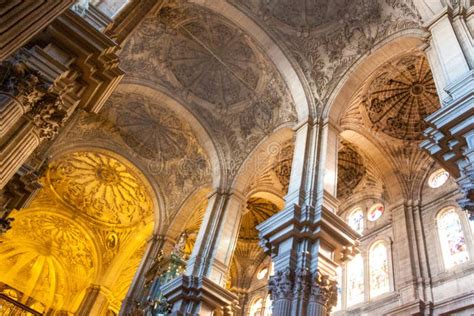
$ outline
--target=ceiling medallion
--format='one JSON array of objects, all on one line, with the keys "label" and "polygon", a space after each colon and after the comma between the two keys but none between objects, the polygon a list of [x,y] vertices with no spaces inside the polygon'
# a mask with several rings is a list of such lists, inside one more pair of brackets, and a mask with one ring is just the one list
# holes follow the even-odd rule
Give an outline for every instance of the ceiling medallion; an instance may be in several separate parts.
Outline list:
[{"label": "ceiling medallion", "polygon": [[47,173],[47,179],[54,193],[64,202],[80,213],[101,223],[126,226],[133,225],[151,216],[152,212],[152,205],[145,188],[132,169],[115,159],[103,154],[88,152],[80,152],[67,155],[52,163]]},{"label": "ceiling medallion", "polygon": [[422,139],[422,132],[428,127],[424,118],[438,109],[440,105],[433,77],[427,61],[424,55],[420,54],[406,56],[394,62],[384,65],[373,81],[369,85],[363,99],[363,102],[370,121],[376,129],[380,130],[392,137],[404,140],[418,140]]},{"label": "ceiling medallion", "polygon": [[125,142],[138,153],[149,159],[157,159],[161,158],[165,161],[185,156],[190,143],[191,134],[188,127],[183,125],[182,121],[171,111],[164,107],[154,104],[148,104],[147,102],[138,100],[133,94],[133,100],[124,105],[117,108],[117,119],[116,123]]},{"label": "ceiling medallion", "polygon": [[193,21],[178,28],[180,34],[170,42],[169,53],[166,58],[169,67],[178,81],[188,90],[201,99],[219,107],[226,107],[249,100],[254,94],[258,84],[261,71],[257,57],[243,34],[238,30],[211,16],[206,16],[205,18]]}]

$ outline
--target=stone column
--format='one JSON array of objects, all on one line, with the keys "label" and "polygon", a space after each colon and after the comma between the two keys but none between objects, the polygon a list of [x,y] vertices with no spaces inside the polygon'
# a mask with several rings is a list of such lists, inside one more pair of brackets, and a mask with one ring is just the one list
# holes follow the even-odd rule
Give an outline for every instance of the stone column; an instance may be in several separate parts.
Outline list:
[{"label": "stone column", "polygon": [[100,315],[105,315],[109,304],[108,300],[107,295],[110,291],[104,287],[99,285],[95,285],[93,284],[87,289],[86,294],[78,309],[79,310],[75,313],[79,316]]},{"label": "stone column", "polygon": [[474,217],[474,48],[472,41],[474,34],[474,27],[472,22],[474,13],[474,6],[469,5],[469,1],[462,1],[456,4],[447,6],[432,19],[427,25],[431,35],[426,51],[441,102],[441,109],[430,115],[426,119],[430,127],[425,132],[427,140],[421,143],[421,147],[426,151],[456,179],[464,196],[457,202]]},{"label": "stone column", "polygon": [[9,1],[3,1],[0,11],[0,21],[2,21],[0,28],[0,61],[5,59],[25,44],[30,39],[47,26],[59,15],[70,7],[76,0],[35,1],[27,1],[11,0]]},{"label": "stone column", "polygon": [[163,286],[162,291],[172,308],[172,315],[212,315],[216,314],[233,315],[233,310],[237,302],[237,296],[224,288],[228,271],[238,236],[240,226],[243,198],[236,192],[224,192],[217,190],[210,195],[204,219],[201,225],[193,251],[187,265],[186,271],[184,275]]},{"label": "stone column", "polygon": [[[262,248],[272,257],[275,273],[268,283],[273,302],[273,315],[280,316],[295,315],[327,315],[337,302],[337,291],[335,277],[338,264],[355,254],[357,234],[335,213],[337,209],[337,200],[333,195],[336,170],[333,165],[337,158],[335,154],[337,146],[337,131],[326,122],[308,121],[300,125],[296,130],[296,142],[288,195],[286,197],[286,205],[284,209],[258,226]],[[326,167],[332,174],[325,177]],[[331,193],[324,189],[330,189]]]},{"label": "stone column", "polygon": [[123,302],[119,315],[129,315],[138,305],[143,304],[148,294],[145,288],[146,278],[147,273],[157,258],[159,258],[166,241],[165,236],[155,234],[149,239],[148,243],[146,253],[137,271],[127,294]]}]

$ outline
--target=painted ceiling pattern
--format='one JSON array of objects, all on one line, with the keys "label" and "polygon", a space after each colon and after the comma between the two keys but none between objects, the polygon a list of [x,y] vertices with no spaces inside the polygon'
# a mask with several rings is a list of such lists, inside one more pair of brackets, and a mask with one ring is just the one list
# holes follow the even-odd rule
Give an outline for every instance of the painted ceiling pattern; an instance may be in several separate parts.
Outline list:
[{"label": "painted ceiling pattern", "polygon": [[264,24],[263,28],[273,33],[280,43],[288,48],[297,65],[301,68],[315,98],[318,106],[324,106],[339,81],[348,69],[353,64],[379,42],[388,36],[402,30],[421,27],[421,19],[411,1],[379,0],[337,0],[333,1],[319,0],[274,1],[258,0],[228,0],[252,17],[259,23]]},{"label": "painted ceiling pattern", "polygon": [[376,75],[374,80],[369,85],[364,97],[363,102],[369,118],[374,127],[395,138],[406,140],[422,140],[422,133],[428,126],[424,119],[428,115],[436,111],[440,106],[434,81],[427,61],[424,55],[420,53],[407,56],[381,67],[381,71]]},{"label": "painted ceiling pattern", "polygon": [[248,200],[246,209],[248,210],[242,217],[241,225],[239,233],[239,240],[242,240],[259,242],[258,233],[256,226],[278,212],[279,208],[274,204],[267,200],[262,198],[253,197]]},{"label": "painted ceiling pattern", "polygon": [[174,97],[192,112],[210,132],[226,156],[225,162],[229,177],[232,177],[249,152],[267,135],[284,123],[295,122],[296,118],[294,103],[289,96],[288,90],[277,71],[255,44],[249,35],[243,33],[227,20],[198,6],[178,1],[170,1],[160,12],[158,16],[150,16],[144,19],[133,36],[124,45],[122,53],[122,66],[129,76],[125,80],[136,82],[150,83]]}]

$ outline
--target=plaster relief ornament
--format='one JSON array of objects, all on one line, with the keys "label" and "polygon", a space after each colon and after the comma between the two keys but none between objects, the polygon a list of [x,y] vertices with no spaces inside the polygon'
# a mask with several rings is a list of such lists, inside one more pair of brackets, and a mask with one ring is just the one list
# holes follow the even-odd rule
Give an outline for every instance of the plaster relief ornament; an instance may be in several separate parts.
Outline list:
[{"label": "plaster relief ornament", "polygon": [[422,133],[428,126],[424,119],[425,117],[439,109],[440,105],[433,77],[426,58],[421,54],[416,54],[407,56],[381,67],[383,69],[376,75],[374,80],[369,85],[364,97],[363,102],[369,118],[374,127],[392,137],[404,140],[422,140]]},{"label": "plaster relief ornament", "polygon": [[74,209],[80,214],[100,223],[114,225],[129,226],[145,220],[152,215],[152,207],[145,186],[138,177],[136,171],[115,159],[104,154],[89,152],[79,152],[67,155],[52,163],[47,173],[47,182],[59,199]]},{"label": "plaster relief ornament", "polygon": [[239,240],[255,241],[257,244],[259,240],[257,230],[255,227],[278,212],[279,208],[271,202],[265,199],[256,197],[253,197],[248,200],[247,205],[247,212],[242,216],[242,220],[239,233]]},{"label": "plaster relief ornament", "polygon": [[196,116],[215,138],[225,155],[226,172],[232,177],[250,152],[263,138],[284,123],[296,121],[295,106],[287,87],[274,66],[263,53],[252,39],[251,34],[246,34],[230,21],[199,6],[181,1],[167,2],[157,15],[149,15],[138,28],[134,36],[125,43],[122,52],[123,66],[134,82],[151,82],[183,104],[192,114]]},{"label": "plaster relief ornament", "polygon": [[412,1],[378,0],[297,0],[293,1],[277,0],[229,0],[255,19],[259,23],[265,24],[264,29],[269,30],[278,41],[280,45],[286,46],[297,64],[301,69],[318,103],[322,107],[330,97],[333,90],[350,67],[363,55],[385,38],[402,30],[421,27],[421,20]]}]

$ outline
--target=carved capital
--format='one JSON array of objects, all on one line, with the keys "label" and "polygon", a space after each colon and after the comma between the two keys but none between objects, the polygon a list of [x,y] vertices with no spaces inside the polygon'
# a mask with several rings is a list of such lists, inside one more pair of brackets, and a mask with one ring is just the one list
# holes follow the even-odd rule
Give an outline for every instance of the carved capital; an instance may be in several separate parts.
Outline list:
[{"label": "carved capital", "polygon": [[43,140],[51,140],[58,134],[60,127],[62,127],[68,116],[61,98],[57,95],[50,93],[48,93],[37,103],[30,113],[33,124],[37,127],[40,139]]},{"label": "carved capital", "polygon": [[18,54],[13,57],[1,63],[0,68],[0,92],[16,99],[24,108],[25,112],[29,111],[34,105],[37,102],[47,93],[48,85],[41,78],[38,72],[27,67],[21,54]]},{"label": "carved capital", "polygon": [[289,269],[282,271],[277,271],[274,276],[270,278],[269,285],[269,291],[271,295],[272,301],[283,299],[287,299],[291,300],[293,296],[293,293],[295,277],[294,272]]},{"label": "carved capital", "polygon": [[322,275],[318,270],[313,278],[310,297],[310,301],[316,302],[319,304],[323,305],[329,309],[337,304],[337,282],[326,275]]},{"label": "carved capital", "polygon": [[309,270],[307,269],[297,269],[296,273],[295,274],[294,295],[300,297],[306,297],[310,294],[311,288],[311,274]]}]

